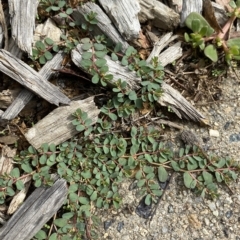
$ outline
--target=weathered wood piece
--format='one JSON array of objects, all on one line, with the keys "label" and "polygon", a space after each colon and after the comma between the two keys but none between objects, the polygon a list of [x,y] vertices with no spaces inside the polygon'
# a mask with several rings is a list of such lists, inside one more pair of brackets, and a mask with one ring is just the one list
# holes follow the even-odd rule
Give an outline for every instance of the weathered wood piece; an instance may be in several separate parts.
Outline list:
[{"label": "weathered wood piece", "polygon": [[59,103],[68,104],[70,100],[55,86],[44,79],[40,74],[35,71],[28,65],[14,56],[9,52],[4,50],[0,50],[0,70],[18,82],[22,85],[39,95],[46,100],[56,105],[59,105]]},{"label": "weathered wood piece", "polygon": [[26,0],[22,1],[16,0],[10,0],[8,1],[9,5],[9,11],[11,18],[11,24],[12,36],[13,38],[16,42],[20,49],[21,49],[26,52],[30,55],[32,54],[32,49],[33,33],[35,26],[35,19],[37,12],[37,8],[39,1],[37,0]]},{"label": "weathered wood piece", "polygon": [[227,21],[229,17],[228,18],[227,13],[224,8],[224,7],[214,2],[211,2],[212,5],[215,11],[215,16],[220,26],[223,27]]},{"label": "weathered wood piece", "polygon": [[31,176],[28,176],[22,179],[21,179],[24,184],[24,188],[15,195],[11,201],[11,202],[7,211],[7,214],[12,215],[22,204],[26,196],[31,183]]},{"label": "weathered wood piece", "polygon": [[60,42],[62,33],[61,29],[57,27],[53,20],[52,21],[49,17],[43,24],[38,24],[36,27],[33,39],[34,43],[37,41],[41,40],[44,35],[44,38],[49,38],[53,40],[56,44]]},{"label": "weathered wood piece", "polygon": [[160,52],[170,43],[178,37],[177,35],[172,36],[173,33],[171,32],[164,34],[157,42],[156,41],[153,47],[153,49],[148,57],[146,61],[149,62],[150,62],[151,59],[156,56],[159,56]]},{"label": "weathered wood piece", "polygon": [[[120,79],[127,82],[127,88],[135,90],[139,88],[139,85],[141,80],[140,78],[136,76],[135,72],[131,71],[126,67],[123,66],[119,63],[116,64],[116,62],[112,60],[111,59],[110,57],[106,56],[105,55],[106,62],[107,60],[107,65],[109,68],[109,74],[111,74],[113,75],[113,79],[111,81],[112,83],[116,82]],[[80,68],[84,71],[86,70],[81,66],[82,54],[83,52],[81,48],[81,44],[79,44],[73,51],[72,49],[71,57],[74,64]]]},{"label": "weathered wood piece", "polygon": [[0,39],[1,37],[0,44],[1,47],[2,49],[3,35],[5,39],[4,49],[6,49],[7,51],[8,47],[8,29],[6,21],[5,16],[3,9],[2,3],[0,0],[0,20],[1,30]]},{"label": "weathered wood piece", "polygon": [[11,171],[13,167],[13,161],[12,163],[13,158],[16,154],[16,150],[18,149],[11,149],[10,147],[2,145],[0,145],[1,150],[0,157],[0,175],[7,174],[9,174]]},{"label": "weathered wood piece", "polygon": [[14,40],[13,38],[10,38],[8,49],[9,52],[16,57],[20,59],[21,59],[23,52],[18,46]]},{"label": "weathered wood piece", "polygon": [[29,129],[25,136],[28,141],[32,145],[36,148],[38,148],[44,143],[49,143],[47,144],[53,143],[57,145],[69,139],[78,133],[75,126],[71,122],[75,119],[72,115],[78,108],[87,113],[89,118],[92,120],[92,124],[96,123],[100,110],[96,106],[94,102],[94,97],[90,97],[84,100],[74,101],[70,102],[69,106],[63,106],[58,108],[54,110],[44,118],[38,122],[35,126]]},{"label": "weathered wood piece", "polygon": [[[173,110],[177,115],[180,118],[184,117],[188,119],[192,119],[194,121],[201,122],[205,117],[192,106],[178,91],[174,89],[169,85],[165,83],[162,83],[162,87],[164,94],[159,98],[158,103],[163,106],[171,106]],[[117,81],[119,78],[127,82],[127,88],[134,90],[136,90],[140,88],[141,79],[137,76],[135,72],[129,70],[124,67],[118,62],[113,62],[110,58],[106,56],[107,64],[109,68],[109,74],[113,74],[113,81]],[[81,58],[82,60],[81,53],[82,55],[81,45],[78,45],[76,49],[72,51],[72,59],[75,64],[80,68],[84,70],[81,65]],[[174,53],[178,52],[180,57],[181,49],[179,43],[172,47],[178,50]],[[173,58],[169,58],[171,62],[175,60],[175,58],[173,53]],[[167,65],[167,60],[162,61],[166,63]],[[171,35],[169,33],[168,37]],[[124,78],[121,77],[124,76]],[[161,62],[161,57],[160,60]]]},{"label": "weathered wood piece", "polygon": [[170,8],[174,10],[176,13],[180,13],[182,10],[183,0],[169,0],[168,3]]},{"label": "weathered wood piece", "polygon": [[180,16],[176,12],[159,1],[155,0],[139,0],[141,10],[139,14],[139,19],[141,23],[143,23],[149,20],[152,20],[153,25],[159,28],[166,30],[172,30],[176,27],[177,27],[180,21]]},{"label": "weathered wood piece", "polygon": [[175,60],[179,59],[182,55],[182,53],[181,42],[178,42],[168,48],[162,53],[158,56],[158,59],[162,66],[165,66],[169,64],[169,63],[173,63]]},{"label": "weathered wood piece", "polygon": [[99,0],[99,2],[115,26],[121,34],[126,40],[130,40],[130,41],[138,38],[139,36],[139,32],[141,31],[141,27],[138,18],[138,12],[139,14],[141,8],[140,7],[138,0],[120,0],[116,1],[108,0]]},{"label": "weathered wood piece", "polygon": [[4,226],[0,230],[0,239],[3,240],[14,240],[12,239],[30,240],[42,227],[57,211],[61,207],[65,199],[68,191],[65,179],[58,179],[54,184],[54,185],[48,188],[44,187],[37,188],[27,199]]},{"label": "weathered wood piece", "polygon": [[185,21],[187,17],[191,12],[195,12],[200,13],[202,12],[203,3],[202,1],[204,0],[197,0],[199,1],[193,0],[183,0],[183,3],[181,15],[180,26],[184,26],[185,25]]},{"label": "weathered wood piece", "polygon": [[77,10],[72,13],[73,19],[81,23],[86,23],[85,17],[83,16],[92,12],[97,13],[96,18],[99,22],[97,24],[92,26],[93,30],[94,31],[91,31],[95,36],[105,34],[113,43],[117,44],[119,41],[122,45],[123,47],[123,51],[127,49],[129,45],[128,44],[119,33],[113,25],[110,19],[109,18],[97,4],[90,2],[89,2],[80,7],[78,7]]},{"label": "weathered wood piece", "polygon": [[[1,117],[3,119],[10,120],[16,117],[18,114],[26,105],[32,98],[34,95],[32,92],[27,89],[23,89],[19,94],[17,97],[4,113]],[[40,69],[39,73],[43,78],[48,80],[55,74],[57,74],[51,69],[57,69],[61,68],[61,64],[64,57],[64,53],[60,52],[56,54],[53,59],[49,61],[44,65],[42,69]]]}]

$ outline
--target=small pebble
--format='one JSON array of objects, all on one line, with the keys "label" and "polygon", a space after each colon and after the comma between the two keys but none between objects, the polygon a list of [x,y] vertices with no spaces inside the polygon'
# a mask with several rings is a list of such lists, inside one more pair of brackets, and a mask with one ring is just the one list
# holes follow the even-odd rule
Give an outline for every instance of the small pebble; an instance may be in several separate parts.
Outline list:
[{"label": "small pebble", "polygon": [[209,131],[209,135],[212,137],[219,137],[220,136],[219,131],[211,129]]},{"label": "small pebble", "polygon": [[213,215],[217,217],[219,214],[218,210],[214,211],[213,210]]},{"label": "small pebble", "polygon": [[166,227],[162,227],[162,233],[164,234],[168,232],[168,228]]},{"label": "small pebble", "polygon": [[231,217],[233,213],[231,209],[230,211],[227,211],[225,215],[226,215],[227,218],[230,218]]},{"label": "small pebble", "polygon": [[168,213],[173,213],[174,212],[173,205],[170,204],[168,207]]},{"label": "small pebble", "polygon": [[214,202],[210,202],[208,205],[208,207],[209,207],[211,211],[215,211],[216,210],[216,206]]},{"label": "small pebble", "polygon": [[208,226],[210,222],[208,218],[205,218],[204,221],[206,225],[207,226]]},{"label": "small pebble", "polygon": [[120,230],[122,230],[124,226],[124,222],[122,221],[123,222],[119,222],[117,226],[117,231],[120,232],[122,231]]}]

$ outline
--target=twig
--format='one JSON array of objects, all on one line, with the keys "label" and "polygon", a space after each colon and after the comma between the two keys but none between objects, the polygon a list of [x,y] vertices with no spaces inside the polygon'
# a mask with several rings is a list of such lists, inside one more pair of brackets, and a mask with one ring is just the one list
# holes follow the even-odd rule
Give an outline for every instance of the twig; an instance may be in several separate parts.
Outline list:
[{"label": "twig", "polygon": [[0,1],[0,22],[3,28],[4,32],[5,41],[4,48],[6,51],[8,48],[8,31],[7,27],[4,13],[2,3],[2,1]]},{"label": "twig", "polygon": [[168,189],[169,185],[171,182],[173,178],[173,176],[177,173],[173,172],[169,179],[167,180],[167,184],[165,188],[164,187],[163,192],[162,194],[159,198],[156,204],[154,209],[153,210],[151,214],[151,218],[147,221],[149,221],[149,225],[150,224],[153,218],[156,213],[157,208],[158,208],[161,201],[165,194],[167,189]]}]

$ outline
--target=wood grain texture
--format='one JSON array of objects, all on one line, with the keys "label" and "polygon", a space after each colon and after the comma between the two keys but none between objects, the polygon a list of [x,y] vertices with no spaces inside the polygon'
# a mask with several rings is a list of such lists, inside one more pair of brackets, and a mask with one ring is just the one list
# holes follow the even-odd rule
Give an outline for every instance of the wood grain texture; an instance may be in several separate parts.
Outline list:
[{"label": "wood grain texture", "polygon": [[57,87],[47,81],[46,77],[32,69],[31,67],[10,53],[4,50],[0,50],[0,71],[4,72],[7,75],[12,78],[31,91],[40,96],[52,104],[59,105],[59,103],[68,104],[70,101]]},{"label": "wood grain texture", "polygon": [[122,42],[123,50],[127,49],[129,45],[128,44],[119,33],[118,31],[113,25],[110,19],[97,4],[90,2],[89,2],[80,7],[78,7],[78,10],[73,12],[72,17],[77,21],[81,22],[81,23],[85,22],[86,24],[86,20],[84,19],[84,15],[94,12],[97,13],[96,19],[99,20],[97,24],[92,26],[94,30],[89,34],[93,34],[95,36],[104,34],[106,36],[114,43],[116,44],[120,42],[121,44]]},{"label": "wood grain texture", "polygon": [[149,20],[152,20],[153,25],[157,27],[158,28],[166,30],[171,30],[179,25],[180,17],[175,11],[168,7],[164,4],[156,0],[139,0],[140,6],[141,6],[141,10],[139,14],[139,18],[140,22],[145,22]]},{"label": "wood grain texture", "polygon": [[11,18],[11,26],[12,36],[19,48],[26,52],[30,55],[32,54],[32,48],[33,34],[35,27],[35,20],[37,12],[37,8],[39,1],[37,0],[8,0],[9,6],[9,11]]},{"label": "wood grain texture", "polygon": [[65,199],[68,191],[65,179],[58,179],[54,184],[54,185],[48,188],[44,187],[37,188],[27,199],[4,226],[0,230],[0,239],[3,240],[14,240],[12,239],[30,240],[42,227],[57,211],[61,207]]},{"label": "wood grain texture", "polygon": [[141,31],[141,27],[138,18],[138,12],[139,14],[141,8],[140,7],[138,0],[120,0],[116,1],[108,0],[99,0],[99,2],[115,26],[121,34],[126,40],[130,40],[130,41],[138,38],[139,36],[139,32]]},{"label": "wood grain texture", "polygon": [[49,143],[47,144],[53,143],[57,145],[69,139],[78,133],[75,126],[71,122],[75,119],[72,115],[79,107],[83,111],[88,113],[88,117],[92,120],[92,124],[96,123],[100,110],[96,106],[93,100],[93,96],[83,100],[75,101],[70,102],[69,106],[65,106],[59,107],[53,111],[44,118],[38,122],[35,126],[29,129],[25,136],[28,141],[32,145],[36,148],[38,148],[44,143]]}]

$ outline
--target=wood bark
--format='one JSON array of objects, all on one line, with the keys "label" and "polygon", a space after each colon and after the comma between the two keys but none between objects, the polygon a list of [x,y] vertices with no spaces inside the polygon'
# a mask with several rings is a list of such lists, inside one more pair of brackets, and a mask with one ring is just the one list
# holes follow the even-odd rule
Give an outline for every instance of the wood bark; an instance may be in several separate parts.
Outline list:
[{"label": "wood bark", "polygon": [[41,187],[36,189],[27,199],[4,226],[0,230],[0,239],[3,240],[14,240],[12,239],[30,240],[42,227],[57,211],[61,207],[65,199],[68,191],[65,179],[58,179],[53,186],[49,187]]},{"label": "wood bark", "polygon": [[10,77],[17,81],[18,82],[22,85],[39,95],[46,100],[56,105],[59,105],[59,103],[68,104],[70,100],[62,93],[61,93],[57,87],[50,83],[45,80],[40,74],[35,71],[28,65],[14,56],[10,53],[4,50],[0,50],[0,70]]},{"label": "wood bark", "polygon": [[129,45],[128,44],[119,33],[118,31],[113,25],[110,19],[109,18],[97,4],[90,2],[89,2],[80,7],[78,7],[78,10],[73,12],[72,16],[76,21],[87,24],[84,15],[94,12],[97,13],[96,18],[99,22],[95,25],[91,26],[94,30],[89,33],[91,33],[95,36],[104,34],[105,35],[114,43],[116,44],[120,42],[123,46],[123,50],[127,49]]},{"label": "wood bark", "polygon": [[65,106],[59,107],[51,112],[51,113],[41,120],[33,127],[29,129],[25,136],[28,141],[32,145],[36,148],[40,148],[43,143],[49,143],[47,144],[53,143],[57,145],[69,139],[78,133],[75,126],[71,122],[75,119],[72,115],[78,108],[87,113],[89,118],[92,119],[92,124],[96,123],[100,110],[96,107],[92,97],[83,100],[75,101],[70,102],[69,106]]},{"label": "wood bark", "polygon": [[172,30],[176,27],[178,26],[180,20],[180,16],[174,11],[159,1],[155,0],[139,0],[140,6],[141,6],[141,10],[139,14],[139,18],[140,22],[145,22],[149,20],[152,20],[153,25],[159,28],[166,30]]},{"label": "wood bark", "polygon": [[22,1],[18,0],[8,0],[9,7],[9,11],[11,18],[11,30],[13,39],[15,40],[20,49],[21,49],[26,52],[30,55],[32,54],[32,48],[33,34],[35,26],[35,19],[37,12],[38,0],[26,0]]},{"label": "wood bark", "polygon": [[99,0],[99,2],[115,26],[121,34],[126,40],[130,40],[130,41],[138,38],[139,36],[139,32],[141,31],[141,27],[138,18],[138,12],[139,14],[141,8],[140,7],[138,0],[120,0],[116,1],[108,0]]}]

